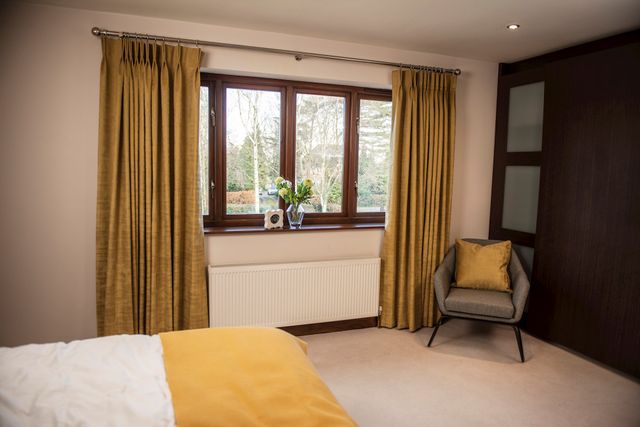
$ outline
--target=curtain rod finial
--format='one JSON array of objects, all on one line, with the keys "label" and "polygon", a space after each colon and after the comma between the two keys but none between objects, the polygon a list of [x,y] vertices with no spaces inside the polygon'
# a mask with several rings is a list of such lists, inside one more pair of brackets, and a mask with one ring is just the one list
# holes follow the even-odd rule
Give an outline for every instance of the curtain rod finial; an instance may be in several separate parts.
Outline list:
[{"label": "curtain rod finial", "polygon": [[94,27],[91,29],[91,33],[95,36],[99,36],[101,33],[101,32],[100,28],[96,27]]}]

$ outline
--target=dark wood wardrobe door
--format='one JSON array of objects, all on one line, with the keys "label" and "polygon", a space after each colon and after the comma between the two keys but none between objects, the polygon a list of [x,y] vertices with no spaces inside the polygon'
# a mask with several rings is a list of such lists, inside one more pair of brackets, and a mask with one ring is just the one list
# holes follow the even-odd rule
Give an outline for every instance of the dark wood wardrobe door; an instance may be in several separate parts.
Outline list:
[{"label": "dark wood wardrobe door", "polygon": [[526,329],[535,335],[570,348],[640,378],[640,42],[551,63],[545,69],[545,103],[542,168],[533,278]]}]

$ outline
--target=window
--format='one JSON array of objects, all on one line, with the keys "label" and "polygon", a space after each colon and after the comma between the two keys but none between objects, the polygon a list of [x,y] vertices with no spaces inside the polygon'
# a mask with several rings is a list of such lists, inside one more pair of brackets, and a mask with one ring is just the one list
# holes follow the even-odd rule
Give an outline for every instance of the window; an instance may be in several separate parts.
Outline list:
[{"label": "window", "polygon": [[304,207],[306,212],[342,212],[344,174],[345,120],[345,97],[298,93],[296,97],[296,152],[295,156],[296,164],[296,183],[308,177],[314,182],[314,197]]},{"label": "window", "polygon": [[270,190],[275,180],[280,174],[280,93],[266,90],[244,89],[230,87],[225,89],[226,101],[225,116],[226,120],[226,215],[237,215],[255,213],[263,213],[278,206],[278,195]]},{"label": "window", "polygon": [[205,218],[209,216],[210,209],[209,202],[209,113],[209,89],[205,86],[200,88],[199,141],[199,171],[200,205],[202,214]]},{"label": "window", "polygon": [[387,198],[390,163],[391,111],[390,91],[269,79],[207,74],[201,74],[200,110],[200,172],[201,206],[205,226],[214,227],[256,226],[262,224],[264,211],[285,207],[276,190],[274,181],[279,175],[296,183],[308,177],[314,181],[314,195],[305,206],[305,224],[383,223]]},{"label": "window", "polygon": [[384,100],[361,99],[360,104],[359,126],[358,175],[357,212],[384,212],[386,208],[388,199],[388,181],[391,164],[391,152],[390,148],[391,132],[391,102]]}]

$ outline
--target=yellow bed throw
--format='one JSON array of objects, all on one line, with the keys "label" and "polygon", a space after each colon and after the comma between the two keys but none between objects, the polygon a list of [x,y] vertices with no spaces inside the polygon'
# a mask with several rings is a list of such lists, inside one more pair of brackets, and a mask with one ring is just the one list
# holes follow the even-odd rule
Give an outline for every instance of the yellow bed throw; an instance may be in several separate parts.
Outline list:
[{"label": "yellow bed throw", "polygon": [[178,427],[204,426],[232,426],[236,427],[263,426],[356,426],[354,422],[340,405],[319,376],[306,355],[306,343],[281,330],[270,328],[210,328],[159,334],[163,347],[165,369],[172,397],[176,420]]}]

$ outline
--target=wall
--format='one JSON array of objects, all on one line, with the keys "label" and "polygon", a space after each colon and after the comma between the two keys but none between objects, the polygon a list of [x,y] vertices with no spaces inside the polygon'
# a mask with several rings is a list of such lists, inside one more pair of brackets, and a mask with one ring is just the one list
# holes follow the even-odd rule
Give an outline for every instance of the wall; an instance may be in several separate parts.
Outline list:
[{"label": "wall", "polygon": [[[497,64],[451,57],[311,38],[134,16],[25,4],[3,3],[0,13],[0,55],[3,64],[0,82],[0,127],[2,134],[0,155],[0,346],[95,337],[95,218],[99,69],[101,54],[99,39],[90,34],[90,28],[96,26],[116,30],[125,30],[328,53],[461,68],[464,72],[459,81],[457,104],[458,116],[452,231],[453,236],[487,237],[494,132]],[[346,232],[283,233],[276,236],[248,235],[207,237],[208,262],[215,264],[307,260],[375,256],[379,254],[383,232],[378,230]],[[202,66],[212,71],[352,84],[385,88],[390,88],[390,71],[385,67],[314,60],[296,61],[289,57],[252,52],[207,48]]]}]

